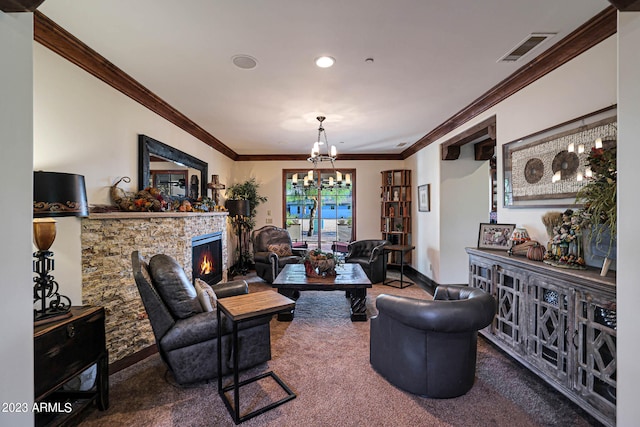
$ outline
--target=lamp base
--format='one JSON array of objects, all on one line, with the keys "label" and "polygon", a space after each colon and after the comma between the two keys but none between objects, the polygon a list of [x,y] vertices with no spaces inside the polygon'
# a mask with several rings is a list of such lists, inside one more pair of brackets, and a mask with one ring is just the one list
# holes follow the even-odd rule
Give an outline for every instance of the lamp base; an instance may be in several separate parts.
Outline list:
[{"label": "lamp base", "polygon": [[39,275],[34,278],[33,298],[34,304],[34,322],[38,322],[63,315],[63,316],[70,312],[71,300],[58,292],[59,288],[58,284],[49,273],[54,269],[53,253],[49,251],[39,251],[34,254],[33,271]]}]

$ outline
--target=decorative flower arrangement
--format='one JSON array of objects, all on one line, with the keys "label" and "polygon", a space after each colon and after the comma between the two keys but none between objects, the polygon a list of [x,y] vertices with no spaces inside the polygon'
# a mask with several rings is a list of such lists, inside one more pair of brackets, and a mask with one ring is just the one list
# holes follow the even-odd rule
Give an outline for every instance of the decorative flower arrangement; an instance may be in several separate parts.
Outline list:
[{"label": "decorative flower arrangement", "polygon": [[111,186],[110,193],[113,203],[122,210],[126,211],[149,212],[158,212],[163,211],[167,208],[167,203],[162,196],[157,188],[149,187],[135,193],[128,193],[116,186],[122,181],[127,183],[131,181],[129,177],[123,177]]},{"label": "decorative flower arrangement", "polygon": [[324,252],[320,249],[315,249],[307,252],[303,260],[305,267],[305,274],[309,277],[317,277],[336,276],[335,265],[336,267],[336,260],[332,253],[328,252]]},{"label": "decorative flower arrangement", "polygon": [[591,236],[598,244],[606,233],[610,233],[611,239],[608,243],[608,251],[611,252],[616,234],[617,212],[617,165],[616,161],[617,153],[616,147],[609,148],[592,148],[588,158],[588,166],[592,173],[592,177],[587,177],[588,183],[577,192],[576,203],[584,204],[584,208],[580,212],[585,224],[590,226],[592,231]]}]

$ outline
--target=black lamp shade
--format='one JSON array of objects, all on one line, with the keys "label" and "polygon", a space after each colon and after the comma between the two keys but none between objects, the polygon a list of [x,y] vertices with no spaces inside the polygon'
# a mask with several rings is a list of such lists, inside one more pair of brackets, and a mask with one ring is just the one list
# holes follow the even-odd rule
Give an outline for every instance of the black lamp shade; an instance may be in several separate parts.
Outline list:
[{"label": "black lamp shade", "polygon": [[33,208],[33,218],[73,216],[87,216],[89,215],[84,176],[75,174],[52,172],[34,171]]},{"label": "black lamp shade", "polygon": [[250,202],[247,200],[228,200],[225,202],[225,206],[229,212],[229,216],[250,216]]}]

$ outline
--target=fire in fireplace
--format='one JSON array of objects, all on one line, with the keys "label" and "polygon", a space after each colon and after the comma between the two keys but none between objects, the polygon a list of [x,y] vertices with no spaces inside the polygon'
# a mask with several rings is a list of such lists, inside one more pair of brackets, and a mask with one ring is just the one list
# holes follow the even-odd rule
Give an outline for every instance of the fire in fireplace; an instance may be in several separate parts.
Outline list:
[{"label": "fire in fireplace", "polygon": [[218,283],[222,280],[222,232],[217,232],[192,238],[192,279],[200,278],[211,285]]}]

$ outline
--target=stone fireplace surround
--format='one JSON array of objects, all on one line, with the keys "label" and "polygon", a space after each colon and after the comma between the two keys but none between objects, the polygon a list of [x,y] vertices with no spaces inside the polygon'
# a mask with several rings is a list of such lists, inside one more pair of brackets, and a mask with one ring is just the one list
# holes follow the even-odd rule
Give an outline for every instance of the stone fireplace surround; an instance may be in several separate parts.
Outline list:
[{"label": "stone fireplace surround", "polygon": [[227,280],[227,243],[226,212],[196,213],[165,212],[161,213],[119,212],[115,213],[92,214],[87,218],[82,219],[81,232],[82,262],[82,304],[105,307],[106,317],[105,325],[110,364],[155,344],[154,336],[132,274],[131,252],[137,249],[147,261],[155,254],[163,253],[173,257],[184,267],[187,277],[191,278],[191,238],[222,230],[222,242],[223,282]]}]

